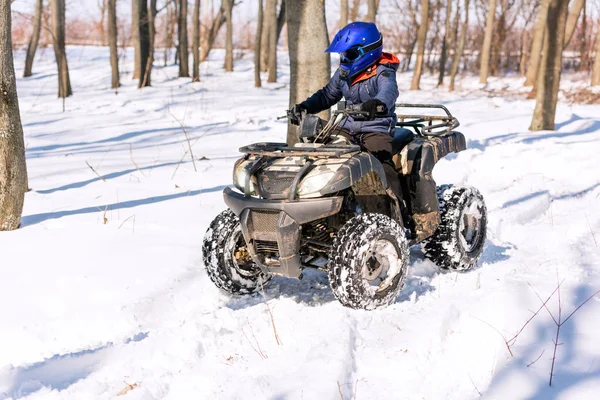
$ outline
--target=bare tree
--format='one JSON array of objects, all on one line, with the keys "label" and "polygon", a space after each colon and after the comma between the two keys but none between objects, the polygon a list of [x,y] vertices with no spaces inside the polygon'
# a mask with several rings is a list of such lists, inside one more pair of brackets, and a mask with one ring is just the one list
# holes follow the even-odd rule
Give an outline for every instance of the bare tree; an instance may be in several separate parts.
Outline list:
[{"label": "bare tree", "polygon": [[0,111],[0,231],[13,230],[19,228],[24,201],[24,195],[28,188],[23,132],[20,117],[15,75],[13,61],[11,31],[11,0],[0,0]]},{"label": "bare tree", "polygon": [[585,3],[585,0],[574,0],[572,5],[568,13],[566,25],[565,37],[564,44],[564,49],[568,46],[571,40],[576,28],[578,20]]},{"label": "bare tree", "polygon": [[484,38],[481,54],[480,79],[480,83],[486,84],[489,73],[489,66],[493,32],[494,28],[494,23],[496,8],[496,0],[490,0],[486,23]]},{"label": "bare tree", "polygon": [[365,19],[366,22],[375,22],[379,4],[379,0],[367,0],[368,11],[366,16]]},{"label": "bare tree", "polygon": [[28,77],[32,75],[32,67],[36,52],[40,36],[42,18],[43,0],[36,0],[35,10],[33,23],[34,23],[32,35],[30,39],[26,55],[25,65],[23,77]]},{"label": "bare tree", "polygon": [[599,26],[598,33],[596,38],[595,53],[594,63],[593,65],[592,72],[591,85],[593,86],[600,85],[600,28]]},{"label": "bare tree", "polygon": [[[146,10],[147,15],[143,23],[147,23],[147,28],[144,27],[147,31],[148,40],[142,44],[148,47],[147,52],[148,56],[142,70],[142,74],[139,87],[151,86],[151,76],[154,60],[154,51],[156,39],[156,16],[158,12],[157,9],[157,0],[150,0],[150,4],[149,9]],[[142,32],[140,32],[140,37],[142,37]],[[147,35],[145,31],[143,35]],[[144,4],[146,0],[143,0]],[[147,4],[144,5],[147,7]]]},{"label": "bare tree", "polygon": [[279,38],[280,38],[283,27],[285,25],[286,15],[286,0],[281,0],[281,4],[277,20],[277,43],[279,42]]},{"label": "bare tree", "polygon": [[132,79],[139,79],[140,75],[140,51],[139,22],[140,6],[140,2],[145,0],[132,0],[132,12],[131,35],[131,39],[133,44],[134,50],[134,64],[133,75]]},{"label": "bare tree", "polygon": [[530,86],[534,85],[537,79],[542,50],[544,43],[544,39],[546,35],[546,24],[549,4],[551,0],[541,0],[540,9],[536,23],[534,36],[531,48],[529,61],[526,74],[526,79],[524,83],[525,86]]},{"label": "bare tree", "polygon": [[149,73],[147,71],[152,62],[151,55],[151,42],[149,21],[148,10],[148,6],[146,0],[139,1],[138,16],[139,37],[140,47],[140,53],[139,68],[140,74],[138,87],[140,88],[151,85]]},{"label": "bare tree", "polygon": [[270,48],[271,41],[270,36],[272,31],[271,24],[274,19],[269,16],[276,14],[277,0],[265,0],[261,38],[261,72],[267,72],[269,68],[269,57],[271,53]]},{"label": "bare tree", "polygon": [[458,69],[459,63],[464,51],[465,42],[469,27],[469,0],[464,0],[465,8],[465,15],[459,38],[458,39],[458,44],[455,53],[454,52],[450,73],[450,78],[449,91],[454,91],[455,87],[455,79]]},{"label": "bare tree", "polygon": [[192,21],[193,29],[192,48],[193,62],[193,66],[192,70],[193,77],[193,81],[196,82],[200,80],[199,68],[200,60],[200,6],[201,8],[200,0],[194,0],[194,5]]},{"label": "bare tree", "polygon": [[225,56],[224,67],[225,71],[229,72],[233,71],[233,27],[232,12],[234,4],[233,5],[233,0],[223,0],[223,5],[225,13],[226,21],[226,52]]},{"label": "bare tree", "polygon": [[263,0],[258,0],[257,30],[255,39],[254,60],[255,65],[254,69],[255,75],[255,87],[261,87],[262,85],[260,72],[261,72],[260,64],[261,62],[261,40],[263,20]]},{"label": "bare tree", "polygon": [[108,34],[110,53],[110,59],[112,75],[111,86],[113,88],[118,88],[120,85],[120,81],[118,59],[118,34],[117,27],[116,4],[116,0],[108,0]]},{"label": "bare tree", "polygon": [[213,20],[207,34],[204,35],[201,39],[201,45],[200,58],[201,62],[205,61],[209,54],[212,49],[215,40],[221,28],[225,23],[226,19],[224,9],[222,5],[217,14]]},{"label": "bare tree", "polygon": [[58,97],[65,98],[72,95],[72,91],[69,74],[66,51],[65,50],[65,0],[51,0],[52,7],[53,35],[53,44],[57,66],[58,74]]},{"label": "bare tree", "polygon": [[417,55],[415,67],[411,84],[411,90],[420,90],[420,81],[423,68],[425,48],[428,28],[429,4],[429,0],[421,0],[421,20],[417,37]]},{"label": "bare tree", "polygon": [[[302,1],[292,1],[286,2],[286,16],[288,27],[288,42],[290,61],[290,97],[289,101],[290,107],[306,98],[314,92],[326,85],[330,78],[330,57],[323,51],[329,44],[325,12],[325,3],[321,0],[306,0]],[[297,129],[290,124],[288,128],[287,143],[292,144],[298,142]],[[325,111],[322,116],[329,115]]]},{"label": "bare tree", "polygon": [[555,34],[549,34],[544,42],[543,54],[537,86],[536,103],[530,129],[535,131],[540,130],[553,130],[555,125],[555,117],[562,66],[562,55],[564,42],[569,0],[551,0],[549,5],[546,26],[548,32],[552,32]]},{"label": "bare tree", "polygon": [[179,77],[189,77],[189,61],[188,42],[187,19],[188,15],[187,6],[187,0],[179,0],[179,4],[178,25],[178,43],[179,65]]},{"label": "bare tree", "polygon": [[349,19],[351,21],[357,21],[359,16],[360,7],[362,2],[362,0],[353,0],[352,7],[350,10]]},{"label": "bare tree", "polygon": [[173,10],[174,6],[174,2],[168,0],[166,4],[166,8],[167,14],[165,24],[165,36],[164,59],[164,66],[167,66],[168,63],[169,51],[173,46],[174,31],[174,27],[176,23],[176,12]]},{"label": "bare tree", "polygon": [[100,45],[104,46],[106,42],[105,33],[105,19],[107,12],[108,0],[98,0],[98,6],[100,13],[100,20],[98,23],[98,29],[100,36]]},{"label": "bare tree", "polygon": [[266,2],[265,19],[268,19],[267,25],[269,28],[268,38],[269,42],[268,47],[268,67],[269,73],[268,78],[268,82],[272,83],[277,81],[277,21],[277,0],[267,0]]},{"label": "bare tree", "polygon": [[439,69],[438,86],[441,86],[443,83],[448,55],[448,49],[452,42],[451,33],[451,26],[452,4],[453,0],[446,0],[447,2],[446,8],[445,25],[445,30],[442,42],[442,46],[440,58]]},{"label": "bare tree", "polygon": [[339,30],[348,24],[348,16],[349,11],[348,4],[348,0],[340,0],[340,15]]}]

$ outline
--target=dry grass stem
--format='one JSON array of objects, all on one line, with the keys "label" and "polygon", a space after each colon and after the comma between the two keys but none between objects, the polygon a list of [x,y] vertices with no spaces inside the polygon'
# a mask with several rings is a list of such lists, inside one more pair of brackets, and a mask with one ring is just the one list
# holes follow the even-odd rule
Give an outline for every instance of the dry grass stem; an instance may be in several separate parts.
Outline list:
[{"label": "dry grass stem", "polygon": [[534,364],[541,358],[545,351],[546,350],[542,350],[542,351],[538,357],[527,365],[527,367],[529,367]]},{"label": "dry grass stem", "polygon": [[344,400],[344,397],[342,391],[341,386],[339,381],[337,381],[338,389],[340,396],[341,400]]},{"label": "dry grass stem", "polygon": [[264,353],[260,347],[259,343],[253,331],[252,326],[249,320],[248,321],[248,325],[250,329],[254,343],[250,340],[243,327],[242,326],[242,331],[246,339],[250,345],[253,350],[263,359],[267,359],[268,358]]},{"label": "dry grass stem", "polygon": [[106,182],[106,181],[92,166],[86,161],[85,161],[88,167],[103,181]]},{"label": "dry grass stem", "polygon": [[179,124],[185,136],[192,163],[193,163],[194,171],[197,172],[197,169],[192,149],[192,145],[186,128],[184,122],[179,119],[172,113],[170,109],[169,108],[169,113]]},{"label": "dry grass stem", "polygon": [[133,154],[133,150],[131,142],[129,145],[130,149],[130,158],[132,162],[140,174],[145,177],[145,175],[139,167],[135,160]]}]

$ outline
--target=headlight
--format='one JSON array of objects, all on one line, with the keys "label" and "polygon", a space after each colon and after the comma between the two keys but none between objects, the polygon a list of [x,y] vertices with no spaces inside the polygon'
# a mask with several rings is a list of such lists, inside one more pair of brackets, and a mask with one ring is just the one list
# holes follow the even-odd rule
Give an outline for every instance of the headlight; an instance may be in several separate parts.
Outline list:
[{"label": "headlight", "polygon": [[302,180],[298,187],[298,195],[302,197],[315,197],[319,195],[319,191],[329,182],[334,175],[336,171],[325,171],[325,172],[318,174],[311,175]]},{"label": "headlight", "polygon": [[248,171],[252,166],[252,162],[245,161],[241,162],[234,167],[233,182],[235,186],[243,192],[246,193],[245,187],[247,181],[249,186],[247,192],[252,195],[256,194],[254,185],[250,179],[248,179]]}]

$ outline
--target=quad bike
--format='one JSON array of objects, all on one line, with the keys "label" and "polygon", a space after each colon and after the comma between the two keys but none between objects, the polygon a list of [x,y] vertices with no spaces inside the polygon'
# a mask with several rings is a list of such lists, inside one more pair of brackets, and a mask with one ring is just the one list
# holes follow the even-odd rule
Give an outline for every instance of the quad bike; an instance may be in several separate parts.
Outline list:
[{"label": "quad bike", "polygon": [[486,207],[482,196],[476,188],[447,185],[437,187],[431,173],[437,161],[451,152],[466,150],[465,136],[455,130],[460,124],[443,105],[398,104],[398,108],[442,109],[444,115],[399,115],[393,142],[394,163],[401,182],[403,198],[397,198],[388,187],[382,164],[372,155],[338,134],[346,118],[358,119],[366,115],[355,106],[338,106],[328,123],[312,115],[305,115],[299,127],[299,143],[292,146],[282,143],[257,143],[239,149],[245,155],[235,163],[233,178],[235,189],[227,188],[222,192],[228,208],[215,218],[206,233],[203,245],[203,260],[210,278],[217,287],[230,294],[248,294],[261,290],[275,275],[301,279],[303,269],[310,268],[327,271],[334,296],[345,306],[360,309],[372,309],[388,305],[397,298],[407,274],[410,246],[419,244],[423,246],[425,256],[444,269],[467,270],[476,263],[482,252],[486,236]]}]

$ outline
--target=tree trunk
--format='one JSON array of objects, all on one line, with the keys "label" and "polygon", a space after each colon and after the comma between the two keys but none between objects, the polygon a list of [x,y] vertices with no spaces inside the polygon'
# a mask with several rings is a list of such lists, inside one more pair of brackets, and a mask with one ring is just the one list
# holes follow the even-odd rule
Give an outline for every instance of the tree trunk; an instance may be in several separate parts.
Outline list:
[{"label": "tree trunk", "polygon": [[354,0],[350,11],[349,18],[350,22],[357,21],[360,8],[360,7],[362,0]]},{"label": "tree trunk", "polygon": [[428,27],[429,4],[429,0],[421,0],[421,21],[418,32],[417,39],[417,55],[415,67],[413,76],[411,84],[411,90],[420,90],[420,81],[422,73],[425,49]]},{"label": "tree trunk", "polygon": [[226,23],[226,51],[224,64],[224,68],[226,72],[233,72],[233,23],[232,18],[233,0],[223,0],[223,5],[225,9]]},{"label": "tree trunk", "polygon": [[28,77],[32,75],[32,67],[38,44],[40,36],[43,4],[43,0],[36,0],[35,10],[33,23],[34,23],[32,35],[30,39],[28,47],[26,56],[24,72],[23,77]]},{"label": "tree trunk", "polygon": [[193,57],[193,69],[192,73],[194,82],[198,82],[200,78],[199,68],[200,60],[200,5],[201,7],[200,0],[194,0],[193,19],[193,41],[192,39],[193,45],[192,53]]},{"label": "tree trunk", "polygon": [[201,62],[205,61],[209,54],[212,49],[215,39],[226,20],[225,13],[222,6],[216,16],[213,20],[210,29],[208,30],[208,34],[201,38],[201,49],[200,58]]},{"label": "tree trunk", "polygon": [[596,39],[595,50],[595,56],[592,71],[591,86],[600,85],[600,26],[598,32]]},{"label": "tree trunk", "polygon": [[373,22],[373,24],[376,20],[376,16],[378,8],[379,2],[378,0],[367,0],[368,11],[366,16],[365,18],[365,22]]},{"label": "tree trunk", "polygon": [[139,68],[140,74],[138,87],[141,88],[145,86],[150,86],[151,82],[147,73],[148,63],[151,62],[151,50],[150,46],[151,44],[148,8],[146,0],[141,0],[139,4],[139,10],[138,21],[139,31],[140,53],[140,61]]},{"label": "tree trunk", "polygon": [[270,47],[271,43],[271,37],[272,29],[271,25],[275,17],[272,17],[277,14],[277,0],[265,0],[263,20],[263,26],[261,36],[261,40],[262,44],[261,49],[261,72],[269,72],[269,66],[271,51]]},{"label": "tree trunk", "polygon": [[581,11],[585,4],[585,0],[574,0],[571,9],[569,10],[566,25],[565,36],[563,48],[566,48],[569,44],[571,40],[577,25],[577,22],[581,13]]},{"label": "tree trunk", "polygon": [[257,28],[255,40],[255,53],[254,55],[255,57],[254,61],[255,85],[257,88],[262,86],[261,77],[260,72],[261,74],[260,62],[261,64],[261,40],[263,20],[263,0],[258,0],[259,5],[258,9],[257,24]]},{"label": "tree trunk", "polygon": [[65,98],[72,95],[67,59],[65,48],[65,4],[64,0],[51,0],[52,9],[53,31],[53,44],[57,66],[58,74],[58,97]]},{"label": "tree trunk", "polygon": [[286,0],[282,0],[277,20],[277,38],[276,42],[279,43],[279,39],[284,25],[285,25],[285,21],[286,17],[285,16],[286,4]]},{"label": "tree trunk", "polygon": [[101,16],[100,21],[98,25],[100,36],[100,45],[103,46],[106,44],[105,29],[105,18],[107,10],[108,0],[99,0],[99,7]]},{"label": "tree trunk", "polygon": [[164,66],[166,67],[168,63],[169,51],[173,46],[174,28],[175,23],[174,18],[174,14],[175,14],[172,10],[172,2],[168,1],[166,5],[167,15],[165,23],[165,37],[164,60]]},{"label": "tree trunk", "polygon": [[277,0],[267,0],[267,4],[273,3],[270,9],[267,9],[265,13],[265,18],[269,19],[268,25],[270,31],[268,35],[269,41],[268,69],[269,71],[268,80],[269,84],[277,81],[277,19]]},{"label": "tree trunk", "polygon": [[449,91],[454,91],[455,87],[455,78],[458,71],[459,63],[464,51],[465,44],[469,26],[469,0],[464,0],[465,8],[465,19],[463,23],[459,38],[458,39],[458,45],[453,57],[450,73],[450,80]]},{"label": "tree trunk", "polygon": [[108,0],[108,37],[110,52],[110,60],[112,75],[111,88],[117,89],[120,85],[120,80],[118,60],[118,33],[117,28],[116,5],[116,0]]},{"label": "tree trunk", "polygon": [[348,0],[341,0],[340,3],[340,14],[339,29],[341,29],[347,25],[348,23],[348,16],[349,11],[348,6]]},{"label": "tree trunk", "polygon": [[530,52],[530,57],[527,69],[526,78],[523,86],[533,86],[535,83],[537,78],[544,40],[545,35],[548,10],[550,0],[542,0],[538,16],[536,23],[534,36]]},{"label": "tree trunk", "polygon": [[544,44],[542,62],[540,66],[540,70],[536,96],[536,103],[530,129],[534,131],[541,130],[553,130],[555,125],[555,117],[562,66],[562,54],[565,37],[565,30],[567,18],[569,0],[551,0],[549,5],[546,25],[548,32],[554,33],[547,35],[547,39]]},{"label": "tree trunk", "polygon": [[134,66],[133,75],[132,79],[139,79],[140,75],[140,53],[139,22],[140,6],[140,2],[145,0],[132,0],[132,14],[131,35],[131,39],[133,43],[134,51]]},{"label": "tree trunk", "polygon": [[23,131],[20,116],[13,60],[11,32],[11,0],[0,0],[0,231],[13,230],[19,228],[24,201],[24,195],[28,188]]},{"label": "tree trunk", "polygon": [[148,57],[142,71],[143,75],[139,87],[151,86],[151,75],[153,66],[154,58],[154,51],[156,39],[156,26],[157,4],[157,0],[150,0],[150,8],[147,12],[148,34]]},{"label": "tree trunk", "polygon": [[582,21],[581,28],[581,33],[580,50],[579,48],[580,56],[580,62],[579,71],[587,71],[589,59],[588,58],[589,54],[587,50],[587,8],[584,2],[583,11]]},{"label": "tree trunk", "polygon": [[178,42],[179,64],[179,77],[189,77],[189,60],[188,43],[187,20],[188,15],[187,6],[187,0],[179,0],[178,29]]},{"label": "tree trunk", "polygon": [[[328,83],[330,78],[330,56],[323,51],[329,44],[325,12],[325,3],[321,0],[306,0],[302,1],[289,1],[286,5],[286,14],[290,63],[290,93],[289,104],[291,108],[297,103],[302,101]],[[297,128],[289,123],[288,127],[287,142],[291,145],[298,141]],[[321,113],[323,117],[327,118],[329,114],[328,110]]]},{"label": "tree trunk", "polygon": [[483,44],[481,54],[480,79],[480,83],[486,84],[489,73],[489,69],[490,55],[493,35],[494,25],[496,6],[496,0],[490,0],[487,18]]},{"label": "tree trunk", "polygon": [[445,30],[442,43],[442,48],[440,57],[438,82],[437,87],[443,85],[444,78],[447,59],[448,53],[448,48],[450,40],[451,34],[451,24],[452,4],[453,0],[447,0],[446,15],[445,26]]}]

